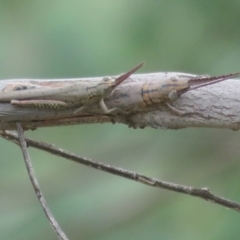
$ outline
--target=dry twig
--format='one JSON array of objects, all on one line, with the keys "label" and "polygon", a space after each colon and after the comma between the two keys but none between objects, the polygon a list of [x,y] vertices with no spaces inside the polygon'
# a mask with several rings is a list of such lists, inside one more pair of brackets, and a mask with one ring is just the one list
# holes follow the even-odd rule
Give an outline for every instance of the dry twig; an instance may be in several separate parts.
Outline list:
[{"label": "dry twig", "polygon": [[[52,227],[60,240],[68,240],[67,236],[65,234],[62,230],[52,214],[50,210],[47,205],[46,201],[40,189],[40,187],[37,179],[32,165],[30,156],[28,152],[27,145],[24,135],[23,129],[20,123],[16,123],[18,136],[20,144],[24,158],[25,163],[27,170],[29,176],[35,192],[39,200],[48,219]],[[17,140],[17,135],[15,135],[15,136]]]},{"label": "dry twig", "polygon": [[[25,137],[25,139],[28,145],[36,148],[67,159],[93,168],[113,174],[145,184],[152,187],[162,188],[164,189],[189,195],[203,199],[237,211],[240,212],[240,204],[235,202],[215,195],[215,194],[211,193],[209,189],[205,188],[196,188],[168,182],[156,179],[137,173],[120,168],[115,167],[83,157],[78,156],[63,149],[57,147],[53,145],[37,141]],[[17,144],[19,141],[17,135],[11,132],[8,131],[4,132],[0,132],[0,135],[4,138]]]}]

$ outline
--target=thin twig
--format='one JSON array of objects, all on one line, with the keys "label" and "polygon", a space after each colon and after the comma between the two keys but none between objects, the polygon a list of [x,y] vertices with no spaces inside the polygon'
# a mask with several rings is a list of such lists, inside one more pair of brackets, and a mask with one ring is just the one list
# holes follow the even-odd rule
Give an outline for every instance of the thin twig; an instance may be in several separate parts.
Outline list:
[{"label": "thin twig", "polygon": [[[182,185],[159,180],[137,173],[120,168],[115,167],[83,157],[81,157],[50,144],[33,140],[25,137],[25,139],[28,145],[62,157],[75,162],[103,171],[116,175],[129,179],[154,187],[161,188],[189,195],[203,199],[235,210],[240,212],[240,204],[224,198],[215,195],[211,193],[209,189],[205,188],[196,188]],[[0,132],[0,135],[4,138],[15,143],[18,143],[18,139],[17,135],[11,132],[6,131],[4,132]]]},{"label": "thin twig", "polygon": [[50,223],[50,224],[56,233],[59,239],[64,240],[68,240],[67,236],[65,234],[62,230],[52,214],[50,210],[47,205],[46,201],[40,189],[40,187],[37,179],[32,165],[30,156],[28,152],[27,145],[24,135],[23,129],[20,123],[16,123],[18,136],[24,159],[27,170],[29,176],[35,192],[39,200],[48,219]]}]

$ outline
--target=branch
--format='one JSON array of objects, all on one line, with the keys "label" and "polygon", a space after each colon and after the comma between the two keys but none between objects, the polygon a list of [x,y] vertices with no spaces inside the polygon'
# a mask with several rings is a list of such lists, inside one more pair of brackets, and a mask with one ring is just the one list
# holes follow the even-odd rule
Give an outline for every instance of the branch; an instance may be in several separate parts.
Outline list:
[{"label": "branch", "polygon": [[[67,159],[90,167],[116,175],[122,177],[154,187],[166,189],[172,191],[181,193],[189,195],[203,199],[240,212],[240,204],[224,198],[217,196],[210,192],[210,190],[206,188],[202,188],[200,189],[182,185],[168,182],[159,180],[137,173],[120,168],[115,167],[83,157],[78,156],[55,146],[51,144],[44,143],[27,138],[25,138],[28,145],[36,148]],[[17,144],[19,143],[17,135],[8,131],[0,132],[0,135],[4,138]]]},{"label": "branch", "polygon": [[24,158],[25,163],[27,170],[29,176],[35,192],[39,200],[48,219],[52,227],[60,240],[68,240],[67,236],[65,234],[62,230],[52,214],[50,210],[47,205],[46,201],[40,189],[40,187],[33,168],[31,161],[30,156],[27,149],[27,145],[21,124],[17,123],[17,125],[18,138],[16,134],[15,136],[15,140],[19,141],[22,151]]},{"label": "branch", "polygon": [[[198,127],[223,128],[235,130],[239,130],[240,126],[239,106],[240,106],[240,80],[229,80],[209,86],[207,86],[184,93],[178,100],[172,103],[173,106],[187,114],[179,115],[173,111],[164,103],[153,104],[149,106],[145,106],[141,92],[146,81],[160,81],[168,76],[172,76],[181,75],[181,73],[152,73],[133,75],[125,81],[114,90],[113,94],[105,99],[105,103],[109,109],[116,108],[122,110],[117,113],[112,113],[107,115],[103,114],[98,104],[89,105],[86,110],[78,115],[74,115],[72,109],[61,110],[51,109],[37,109],[14,106],[9,103],[0,102],[0,130],[8,130],[15,129],[15,124],[20,121],[24,129],[34,129],[40,127],[79,124],[94,123],[101,123],[110,122],[127,124],[129,127],[140,128],[148,127],[170,129],[177,129],[189,127]],[[99,81],[103,78],[91,78],[86,79],[68,79],[46,80],[7,80],[0,81],[0,92],[8,87],[17,83],[37,85],[41,87],[51,85],[57,85],[65,83],[69,84],[78,82],[87,84],[89,82]]]}]

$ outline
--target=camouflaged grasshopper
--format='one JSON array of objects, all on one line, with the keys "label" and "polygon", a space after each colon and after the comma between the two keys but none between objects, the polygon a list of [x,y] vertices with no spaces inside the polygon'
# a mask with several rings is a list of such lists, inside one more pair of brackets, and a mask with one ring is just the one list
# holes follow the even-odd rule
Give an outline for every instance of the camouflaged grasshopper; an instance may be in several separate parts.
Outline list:
[{"label": "camouflaged grasshopper", "polygon": [[193,90],[199,88],[217,83],[228,79],[233,78],[240,76],[240,73],[234,73],[226,75],[218,76],[212,76],[214,77],[206,76],[197,76],[186,74],[187,75],[181,74],[177,74],[166,78],[161,81],[157,80],[153,80],[145,82],[142,87],[141,92],[142,98],[146,107],[147,106],[154,104],[164,103],[174,112],[181,115],[186,113],[174,108],[170,103],[178,99],[181,95],[185,93]]},{"label": "camouflaged grasshopper", "polygon": [[54,110],[78,107],[74,112],[74,115],[84,110],[88,106],[94,103],[98,102],[102,111],[106,114],[110,113],[116,110],[116,108],[108,109],[103,99],[111,95],[114,90],[118,86],[129,77],[136,71],[144,65],[144,63],[141,63],[129,71],[123,74],[118,77],[105,77],[97,83],[85,82],[81,82],[77,83],[67,84],[61,87],[41,87],[31,84],[25,84],[23,83],[15,85],[12,90],[0,93],[0,102],[10,102],[12,105],[24,107],[29,107],[41,109],[47,109]]},{"label": "camouflaged grasshopper", "polygon": [[[114,90],[133,73],[141,67],[144,63],[141,63],[130,71],[117,77],[105,77],[100,81],[96,82],[86,81],[78,81],[70,83],[60,82],[64,86],[58,87],[50,82],[48,87],[40,85],[28,83],[16,83],[7,85],[0,94],[0,102],[6,102],[19,107],[36,108],[46,110],[57,110],[61,109],[74,108],[73,111],[76,114],[82,111],[88,106],[94,103],[98,103],[102,111],[107,114],[113,112],[117,108],[108,109],[104,101],[105,98],[111,96]],[[240,73],[235,73],[226,75],[210,77],[210,76],[186,74],[182,73],[162,73],[160,78],[156,79],[148,79],[142,82],[141,81],[127,82],[127,92],[122,92],[121,99],[124,102],[127,98],[129,108],[127,107],[128,111],[132,107],[133,111],[141,106],[146,107],[155,104],[165,104],[174,112],[180,115],[184,113],[171,105],[171,102],[175,101],[183,94],[192,90],[240,76]],[[119,110],[126,113],[120,106]]]}]

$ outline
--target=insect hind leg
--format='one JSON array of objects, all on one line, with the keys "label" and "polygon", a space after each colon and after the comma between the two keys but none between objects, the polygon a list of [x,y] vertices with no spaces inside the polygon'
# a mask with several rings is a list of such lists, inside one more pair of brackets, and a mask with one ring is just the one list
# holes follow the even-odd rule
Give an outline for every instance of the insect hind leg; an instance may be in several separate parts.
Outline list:
[{"label": "insect hind leg", "polygon": [[34,100],[11,100],[11,104],[15,106],[24,107],[34,108],[41,109],[46,109],[55,110],[64,109],[68,107],[68,105],[66,102],[55,100],[46,100],[36,99]]}]

